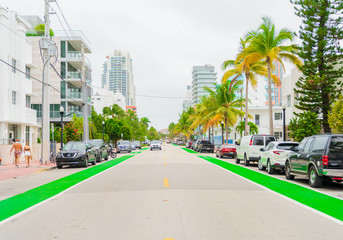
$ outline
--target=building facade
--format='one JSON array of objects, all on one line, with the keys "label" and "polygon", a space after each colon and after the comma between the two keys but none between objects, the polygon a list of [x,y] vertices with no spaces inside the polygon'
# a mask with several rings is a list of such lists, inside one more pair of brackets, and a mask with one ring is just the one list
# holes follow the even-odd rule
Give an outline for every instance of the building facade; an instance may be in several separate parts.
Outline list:
[{"label": "building facade", "polygon": [[209,94],[204,89],[204,87],[207,87],[211,89],[215,89],[217,74],[215,71],[215,67],[211,65],[206,65],[202,66],[194,66],[192,70],[192,106],[194,106],[198,103],[200,102],[202,96],[205,96]]},{"label": "building facade", "polygon": [[133,81],[133,77],[132,60],[128,51],[120,50],[115,50],[105,58],[107,58],[103,65],[102,82],[101,80],[102,88],[111,91],[114,93],[119,92],[123,94],[126,100],[126,105],[132,106],[136,106],[135,86]]},{"label": "building facade", "polygon": [[11,144],[10,139],[19,139],[23,145],[27,140],[30,144],[37,143],[38,128],[36,115],[36,111],[31,108],[31,99],[33,96],[32,86],[34,81],[31,77],[31,72],[35,67],[32,63],[32,44],[25,38],[26,32],[32,26],[22,16],[15,12],[0,6],[0,60],[0,82],[1,86],[0,91],[0,144]]},{"label": "building facade", "polygon": [[[275,69],[275,71],[273,71],[273,74],[277,76],[279,78],[280,82],[279,84],[275,84],[274,82],[271,83],[272,101],[273,106],[282,106],[282,85],[284,74],[283,67],[280,61],[274,61]],[[266,91],[265,95],[266,101],[265,105],[268,105],[268,78],[265,78],[265,87]]]},{"label": "building facade", "polygon": [[187,89],[185,99],[182,104],[183,111],[184,111],[191,107],[192,105],[192,88],[189,84],[187,87]]},{"label": "building facade", "polygon": [[103,113],[103,108],[105,107],[109,107],[115,104],[116,104],[121,107],[125,112],[126,109],[125,98],[120,92],[116,92],[114,95],[112,91],[110,91],[103,89],[97,89],[92,97],[92,101],[94,108],[95,111],[99,114]]}]

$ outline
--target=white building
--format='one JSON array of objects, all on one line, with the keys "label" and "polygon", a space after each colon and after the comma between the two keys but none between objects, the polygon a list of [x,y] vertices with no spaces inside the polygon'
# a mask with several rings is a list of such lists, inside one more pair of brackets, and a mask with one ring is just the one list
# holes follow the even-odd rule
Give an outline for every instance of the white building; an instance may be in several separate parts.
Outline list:
[{"label": "white building", "polygon": [[211,65],[205,65],[203,66],[194,66],[192,70],[192,104],[193,106],[197,104],[200,100],[202,96],[205,96],[209,94],[204,90],[204,87],[207,87],[211,89],[215,89],[216,78],[217,74],[215,71],[215,67]]},{"label": "white building", "polygon": [[115,50],[107,56],[107,60],[103,63],[102,84],[102,88],[111,91],[115,93],[118,91],[123,94],[126,100],[126,105],[134,106],[136,105],[135,86],[133,80],[132,60],[128,51],[120,50]]},{"label": "white building", "polygon": [[192,106],[192,88],[189,84],[187,87],[187,89],[186,96],[184,102],[183,100],[182,108],[183,106],[183,111],[187,110],[188,108]]},{"label": "white building", "polygon": [[19,138],[21,143],[30,142],[30,145],[37,142],[37,127],[36,111],[31,109],[32,85],[34,80],[30,76],[30,72],[34,67],[32,64],[32,47],[30,42],[25,39],[26,30],[30,29],[30,25],[24,18],[14,11],[10,11],[0,5],[0,59],[4,62],[0,62],[0,144],[8,143],[8,139]]},{"label": "white building", "polygon": [[94,105],[94,110],[99,114],[103,113],[103,108],[105,107],[109,107],[115,104],[119,105],[125,112],[125,108],[126,110],[125,97],[118,91],[114,95],[112,91],[109,91],[105,89],[97,89],[92,97],[93,107]]}]

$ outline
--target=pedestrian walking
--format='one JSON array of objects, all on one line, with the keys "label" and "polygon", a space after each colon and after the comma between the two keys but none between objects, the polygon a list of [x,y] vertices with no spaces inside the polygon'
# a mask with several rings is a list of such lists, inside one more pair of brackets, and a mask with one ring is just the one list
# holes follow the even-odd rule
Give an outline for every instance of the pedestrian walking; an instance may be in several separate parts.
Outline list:
[{"label": "pedestrian walking", "polygon": [[18,141],[20,140],[18,138],[17,140],[13,145],[10,151],[10,156],[11,154],[13,149],[14,149],[15,165],[18,169],[19,167],[19,161],[21,154],[23,150],[22,144]]},{"label": "pedestrian walking", "polygon": [[31,148],[29,145],[29,143],[27,140],[26,145],[24,148],[24,153],[26,165],[26,168],[28,168],[30,164],[30,159],[32,155]]}]

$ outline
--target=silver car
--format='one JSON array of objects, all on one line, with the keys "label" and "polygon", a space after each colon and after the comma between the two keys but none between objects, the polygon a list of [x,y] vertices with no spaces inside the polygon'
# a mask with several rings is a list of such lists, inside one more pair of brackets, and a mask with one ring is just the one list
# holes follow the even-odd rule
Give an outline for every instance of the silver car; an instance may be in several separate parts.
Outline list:
[{"label": "silver car", "polygon": [[162,146],[161,141],[159,141],[155,140],[157,141],[152,141],[150,145],[150,150],[157,149],[161,150],[162,148]]}]

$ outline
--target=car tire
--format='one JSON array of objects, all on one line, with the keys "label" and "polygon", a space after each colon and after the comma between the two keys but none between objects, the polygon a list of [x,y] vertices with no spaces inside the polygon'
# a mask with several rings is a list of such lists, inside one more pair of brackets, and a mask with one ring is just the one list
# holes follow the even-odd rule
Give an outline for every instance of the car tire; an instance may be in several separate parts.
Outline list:
[{"label": "car tire", "polygon": [[223,155],[221,154],[220,153],[219,158],[223,158]]},{"label": "car tire", "polygon": [[259,160],[258,163],[258,169],[261,170],[261,171],[266,169],[262,164],[261,160]]},{"label": "car tire", "polygon": [[86,169],[88,166],[88,157],[85,157],[85,159],[83,165]]},{"label": "car tire", "polygon": [[234,158],[235,159],[235,163],[238,164],[240,164],[240,160],[236,154]]},{"label": "car tire", "polygon": [[267,170],[268,174],[273,174],[275,171],[274,167],[273,169],[270,162],[270,160],[268,160],[267,163]]},{"label": "car tire", "polygon": [[289,161],[286,162],[285,171],[285,178],[289,180],[294,180],[294,178],[295,176],[291,174],[290,165]]},{"label": "car tire", "polygon": [[244,155],[244,164],[245,166],[249,166],[249,161],[247,159],[246,155]]},{"label": "car tire", "polygon": [[97,159],[96,158],[92,161],[92,165],[96,165]]},{"label": "car tire", "polygon": [[311,166],[308,174],[309,180],[309,182],[310,186],[316,188],[321,187],[323,180],[324,179],[320,176],[318,174],[315,167],[313,166]]},{"label": "car tire", "polygon": [[57,169],[62,169],[63,167],[63,165],[57,165]]},{"label": "car tire", "polygon": [[108,156],[109,158],[108,153],[105,158],[104,159],[104,160],[108,160]]},{"label": "car tire", "polygon": [[102,155],[101,151],[98,157],[97,156],[96,162],[101,162]]}]

